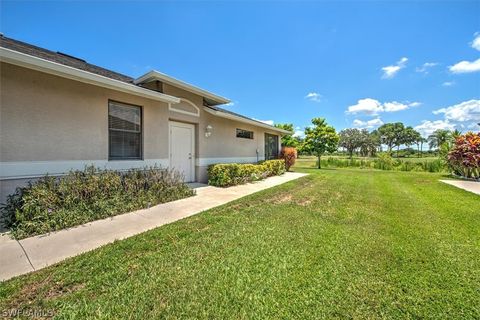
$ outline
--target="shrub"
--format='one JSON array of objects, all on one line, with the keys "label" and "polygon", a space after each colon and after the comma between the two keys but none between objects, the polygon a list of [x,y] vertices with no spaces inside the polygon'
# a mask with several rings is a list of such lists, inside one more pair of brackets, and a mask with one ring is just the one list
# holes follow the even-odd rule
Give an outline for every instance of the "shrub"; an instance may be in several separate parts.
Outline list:
[{"label": "shrub", "polygon": [[17,188],[14,194],[8,196],[6,203],[2,208],[6,223],[16,238],[23,238],[34,235],[41,234],[128,212],[187,197],[193,195],[194,191],[182,182],[182,177],[179,173],[154,167],[123,172],[111,170],[102,170],[91,166],[82,171],[72,171],[61,177],[46,176],[21,188]]},{"label": "shrub", "polygon": [[277,160],[270,160],[264,161],[261,165],[265,166],[267,174],[267,176],[281,175],[281,174],[285,173],[286,170],[285,165],[285,161],[280,159],[275,159]]},{"label": "shrub", "polygon": [[395,164],[395,162],[391,156],[392,155],[390,155],[386,153],[382,153],[384,154],[379,154],[377,159],[374,160],[374,167],[378,169],[385,170],[391,170],[394,168]]},{"label": "shrub", "polygon": [[480,179],[480,133],[474,133],[470,132],[466,134],[457,137],[454,145],[452,149],[448,154],[447,158],[449,167],[455,174],[468,178]]},{"label": "shrub", "polygon": [[256,164],[239,164],[235,163],[229,164],[216,164],[209,166],[208,171],[209,181],[207,182],[211,185],[221,187],[225,187],[242,184],[249,182],[263,179],[270,176],[283,174],[285,171],[285,164],[284,160],[271,160]]},{"label": "shrub", "polygon": [[295,148],[291,147],[283,147],[280,154],[280,158],[284,160],[285,162],[285,167],[286,171],[290,171],[289,170],[295,163],[297,155],[297,152]]}]

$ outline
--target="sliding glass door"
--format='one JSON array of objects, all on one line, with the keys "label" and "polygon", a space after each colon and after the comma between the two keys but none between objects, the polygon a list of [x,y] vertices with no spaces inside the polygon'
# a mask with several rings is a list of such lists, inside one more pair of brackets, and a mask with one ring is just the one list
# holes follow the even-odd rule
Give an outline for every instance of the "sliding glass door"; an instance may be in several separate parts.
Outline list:
[{"label": "sliding glass door", "polygon": [[279,136],[266,133],[265,134],[265,160],[277,159],[279,154],[279,144],[278,137]]}]

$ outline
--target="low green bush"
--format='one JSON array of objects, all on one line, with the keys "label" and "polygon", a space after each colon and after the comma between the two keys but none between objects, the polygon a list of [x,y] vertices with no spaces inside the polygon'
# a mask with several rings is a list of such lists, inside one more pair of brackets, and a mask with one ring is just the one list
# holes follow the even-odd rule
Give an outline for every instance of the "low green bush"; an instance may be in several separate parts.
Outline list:
[{"label": "low green bush", "polygon": [[379,154],[377,159],[374,160],[374,168],[384,170],[392,170],[396,165],[396,163],[390,155],[386,153],[382,154]]},{"label": "low green bush", "polygon": [[277,160],[268,160],[261,163],[265,168],[265,172],[267,173],[267,176],[271,176],[280,175],[286,172],[285,162],[282,158]]},{"label": "low green bush", "polygon": [[16,192],[8,197],[5,205],[1,208],[7,227],[11,229],[14,236],[20,238],[41,234],[128,212],[187,197],[194,195],[194,191],[182,182],[182,177],[179,173],[154,167],[121,172],[112,170],[103,170],[91,166],[82,171],[72,171],[61,177],[46,176],[21,188],[17,188]]},{"label": "low green bush", "polygon": [[284,160],[269,160],[258,164],[240,164],[236,163],[226,164],[216,164],[209,166],[208,170],[209,184],[214,186],[225,187],[237,185],[263,179],[270,176],[279,175],[283,174],[286,170]]}]

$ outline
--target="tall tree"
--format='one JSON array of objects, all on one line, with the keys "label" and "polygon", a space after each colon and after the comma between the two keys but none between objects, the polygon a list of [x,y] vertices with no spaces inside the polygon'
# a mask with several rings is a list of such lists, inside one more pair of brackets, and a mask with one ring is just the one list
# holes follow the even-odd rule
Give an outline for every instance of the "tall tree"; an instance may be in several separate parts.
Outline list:
[{"label": "tall tree", "polygon": [[437,148],[438,149],[443,145],[449,142],[451,138],[451,132],[448,130],[440,129],[436,129],[432,134],[428,136],[429,148],[433,149]]},{"label": "tall tree", "polygon": [[355,128],[353,129],[348,128],[348,129],[341,130],[339,133],[339,146],[345,148],[351,159],[356,149],[360,147],[360,130]]},{"label": "tall tree", "polygon": [[274,126],[278,128],[292,132],[293,133],[289,135],[287,134],[281,137],[281,145],[285,147],[296,147],[298,146],[298,142],[293,135],[294,130],[294,126],[293,124],[289,124],[285,123],[287,124],[275,124]]},{"label": "tall tree", "polygon": [[427,140],[421,136],[421,134],[419,132],[415,131],[416,133],[415,139],[415,143],[417,146],[418,153],[418,157],[422,156],[421,155],[421,151],[423,150],[423,143],[427,142]]},{"label": "tall tree", "polygon": [[326,152],[335,152],[337,149],[339,138],[336,132],[334,127],[328,125],[324,118],[313,118],[312,121],[313,126],[305,128],[305,138],[303,148],[317,155],[318,161],[318,168],[321,169],[321,156]]},{"label": "tall tree", "polygon": [[388,123],[381,126],[377,130],[380,135],[381,143],[387,145],[389,154],[391,152],[393,147],[397,147],[397,154],[399,147],[403,144],[404,136],[404,130],[405,128],[402,122],[395,123]]},{"label": "tall tree", "polygon": [[397,122],[393,124],[394,136],[394,144],[397,148],[397,158],[398,158],[400,146],[406,142],[407,140],[406,132],[404,124],[400,122]]},{"label": "tall tree", "polygon": [[373,130],[370,134],[373,146],[374,145],[375,145],[375,149],[373,153],[371,154],[375,154],[377,150],[380,152],[382,151],[382,145],[381,136],[378,130]]},{"label": "tall tree", "polygon": [[377,146],[373,147],[372,144],[373,140],[371,139],[372,137],[370,133],[369,133],[367,129],[362,129],[360,132],[360,152],[361,156],[366,157],[371,155],[372,153],[372,147],[375,148]]},{"label": "tall tree", "polygon": [[420,133],[415,130],[410,126],[409,126],[405,128],[403,134],[403,144],[408,147],[416,143],[417,140],[420,135]]}]

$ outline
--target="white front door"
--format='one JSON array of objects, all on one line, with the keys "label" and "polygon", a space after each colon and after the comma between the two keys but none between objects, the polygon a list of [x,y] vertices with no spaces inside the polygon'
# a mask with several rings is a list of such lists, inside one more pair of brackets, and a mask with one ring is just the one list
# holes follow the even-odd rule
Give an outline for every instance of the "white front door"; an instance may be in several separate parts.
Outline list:
[{"label": "white front door", "polygon": [[185,183],[195,181],[195,166],[194,168],[195,161],[194,157],[195,147],[194,125],[191,124],[169,121],[170,136],[169,140],[170,150],[170,168],[178,171],[183,174]]}]

